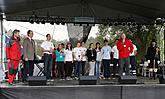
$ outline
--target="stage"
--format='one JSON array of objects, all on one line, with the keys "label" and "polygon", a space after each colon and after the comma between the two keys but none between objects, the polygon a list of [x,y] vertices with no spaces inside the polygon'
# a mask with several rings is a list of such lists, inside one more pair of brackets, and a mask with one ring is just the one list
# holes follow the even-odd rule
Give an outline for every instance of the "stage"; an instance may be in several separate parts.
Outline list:
[{"label": "stage", "polygon": [[164,99],[165,88],[165,84],[159,84],[159,80],[158,79],[154,80],[149,80],[149,78],[145,77],[138,77],[137,84],[122,85],[118,84],[118,79],[104,80],[99,80],[97,81],[97,85],[78,85],[78,80],[68,80],[70,81],[55,79],[52,81],[48,81],[46,86],[29,86],[28,83],[17,82],[12,86],[10,86],[6,83],[5,82],[1,84],[0,93],[0,99]]}]

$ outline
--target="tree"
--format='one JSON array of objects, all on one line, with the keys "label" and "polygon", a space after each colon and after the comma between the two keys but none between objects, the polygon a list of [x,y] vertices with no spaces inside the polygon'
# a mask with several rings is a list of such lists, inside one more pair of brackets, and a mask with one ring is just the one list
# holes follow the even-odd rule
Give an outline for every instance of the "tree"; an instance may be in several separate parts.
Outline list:
[{"label": "tree", "polygon": [[133,43],[137,46],[138,49],[137,60],[138,63],[142,61],[140,60],[145,60],[145,57],[147,49],[150,45],[151,40],[154,39],[158,39],[158,37],[160,30],[160,26],[148,25],[144,25],[128,26],[124,26],[120,25],[116,26],[109,26],[99,25],[99,33],[97,35],[97,40],[101,42],[104,42],[102,41],[106,38],[109,39],[110,43],[110,44],[112,47],[114,43],[113,43],[116,38],[119,38],[119,36],[121,33],[125,33],[127,36],[127,37],[131,39]]}]

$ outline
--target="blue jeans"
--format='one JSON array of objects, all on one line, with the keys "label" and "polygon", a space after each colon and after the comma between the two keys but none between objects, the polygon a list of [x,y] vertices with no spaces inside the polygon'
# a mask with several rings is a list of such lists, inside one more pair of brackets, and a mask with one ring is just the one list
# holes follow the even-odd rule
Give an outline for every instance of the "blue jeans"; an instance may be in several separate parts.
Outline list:
[{"label": "blue jeans", "polygon": [[100,72],[101,62],[100,61],[96,61],[95,66],[95,73],[96,77],[99,77],[100,76]]},{"label": "blue jeans", "polygon": [[104,59],[102,60],[104,71],[104,77],[106,78],[110,77],[110,59]]},{"label": "blue jeans", "polygon": [[47,79],[51,79],[51,75],[52,65],[52,54],[44,54],[44,77],[45,75]]},{"label": "blue jeans", "polygon": [[79,77],[82,71],[82,61],[75,61],[75,76],[78,77]]}]

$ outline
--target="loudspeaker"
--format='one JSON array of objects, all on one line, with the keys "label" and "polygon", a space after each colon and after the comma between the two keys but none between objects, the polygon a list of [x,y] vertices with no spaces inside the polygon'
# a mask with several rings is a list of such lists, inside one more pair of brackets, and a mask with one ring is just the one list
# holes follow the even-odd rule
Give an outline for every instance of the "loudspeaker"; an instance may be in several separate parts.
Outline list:
[{"label": "loudspeaker", "polygon": [[95,76],[80,76],[79,81],[79,85],[96,85],[97,81],[97,77]]},{"label": "loudspeaker", "polygon": [[29,76],[27,79],[29,86],[37,86],[46,85],[47,80],[46,77],[47,76]]},{"label": "loudspeaker", "polygon": [[137,78],[136,76],[130,76],[124,75],[126,76],[120,76],[118,80],[119,84],[136,84]]},{"label": "loudspeaker", "polygon": [[159,78],[159,83],[161,84],[165,84],[165,75],[161,75]]}]

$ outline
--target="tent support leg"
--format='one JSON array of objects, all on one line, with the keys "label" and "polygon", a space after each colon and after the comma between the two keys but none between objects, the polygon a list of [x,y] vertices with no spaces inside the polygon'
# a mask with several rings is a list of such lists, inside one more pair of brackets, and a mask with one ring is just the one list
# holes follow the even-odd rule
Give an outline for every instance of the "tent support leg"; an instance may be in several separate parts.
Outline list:
[{"label": "tent support leg", "polygon": [[[1,30],[1,65],[4,65],[3,64],[3,59],[4,61],[3,56],[3,45],[4,47],[3,42],[3,18],[4,14],[2,13],[0,14],[0,18]],[[3,67],[4,66],[2,66],[2,67]]]}]

